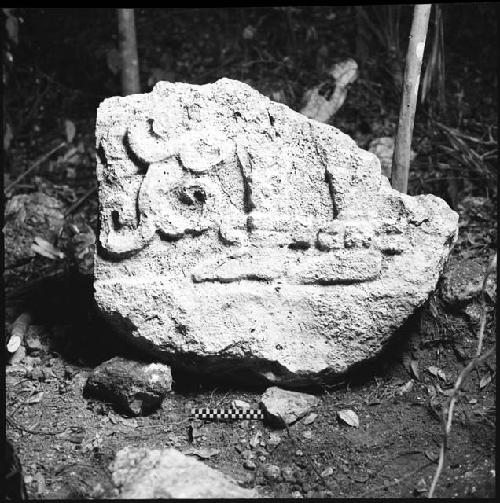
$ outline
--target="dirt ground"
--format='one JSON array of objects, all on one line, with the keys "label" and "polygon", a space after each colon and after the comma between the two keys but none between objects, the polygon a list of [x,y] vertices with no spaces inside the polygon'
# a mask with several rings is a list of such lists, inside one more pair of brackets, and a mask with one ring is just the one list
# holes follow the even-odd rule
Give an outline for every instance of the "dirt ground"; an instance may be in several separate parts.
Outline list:
[{"label": "dirt ground", "polygon": [[[258,487],[270,497],[289,497],[294,494],[309,497],[408,497],[424,495],[434,472],[442,435],[440,407],[449,398],[446,394],[463,365],[463,354],[475,347],[477,328],[462,316],[444,311],[438,299],[433,298],[409,331],[382,358],[347,378],[345,382],[319,392],[322,399],[315,421],[306,425],[302,419],[285,431],[274,431],[259,421],[207,422],[198,424],[193,442],[188,441],[189,411],[191,407],[223,407],[237,398],[256,405],[263,390],[237,390],[215,384],[203,385],[191,377],[174,372],[174,390],[163,403],[162,408],[147,417],[126,417],[114,412],[109,404],[83,398],[82,391],[86,378],[98,361],[108,358],[110,354],[92,326],[72,327],[38,326],[50,349],[38,351],[38,356],[27,356],[19,365],[7,367],[7,433],[17,448],[24,470],[29,498],[105,498],[113,495],[108,466],[117,451],[127,445],[155,448],[173,446],[181,451],[208,450],[205,462],[238,480],[246,487]],[[436,494],[440,497],[493,497],[495,493],[495,385],[496,363],[494,359],[480,367],[465,383],[455,415],[450,442],[450,454]],[[291,480],[265,478],[263,469],[270,464],[293,469]],[[360,425],[357,429],[339,423],[335,412],[347,407],[359,415]],[[256,469],[249,472],[243,465],[249,451],[253,452]],[[268,444],[271,433],[278,433],[281,439],[278,445]],[[431,366],[442,369],[445,379],[428,372]],[[248,445],[258,432],[263,435],[254,449]],[[481,387],[481,378],[492,376],[491,382]],[[408,361],[416,361],[415,373]]]},{"label": "dirt ground", "polygon": [[[286,430],[272,430],[260,421],[210,422],[198,423],[192,443],[188,435],[189,411],[192,407],[223,407],[237,398],[256,405],[264,389],[238,389],[173,370],[174,387],[160,409],[146,417],[126,417],[114,411],[110,404],[82,397],[82,389],[93,367],[119,353],[133,359],[144,357],[116,340],[93,307],[92,277],[70,264],[39,257],[5,271],[7,335],[16,316],[28,311],[34,316],[30,329],[44,343],[15,364],[6,365],[6,431],[21,459],[29,499],[113,498],[114,494],[108,467],[117,451],[128,445],[156,448],[173,446],[184,452],[197,451],[202,461],[270,497],[425,497],[435,471],[442,436],[441,406],[447,403],[454,381],[475,350],[480,323],[458,307],[444,305],[439,289],[379,358],[351,372],[333,386],[310,390],[322,398],[314,421],[306,425],[303,418]],[[65,118],[77,125],[73,156],[48,161],[16,187],[15,194],[41,191],[59,198],[68,208],[91,189],[95,180],[93,128],[97,103],[107,95],[118,94],[117,77],[106,68],[106,53],[114,44],[105,27],[115,19],[107,10],[100,17],[89,11],[70,21],[65,8],[53,13],[23,13],[25,30],[21,33],[11,96],[12,122],[23,115],[23,102],[30,95],[39,98],[26,124],[18,124],[17,135],[10,148],[5,186],[60,139]],[[138,13],[138,38],[142,41],[142,80],[147,81],[160,59],[158,47],[182,56],[174,64],[162,62],[181,80],[203,83],[224,76],[245,80],[261,91],[273,86],[284,91],[289,105],[296,108],[303,90],[317,84],[321,74],[306,66],[323,44],[332,58],[349,56],[350,10],[291,12],[291,20],[299,26],[290,40],[265,26],[289,26],[279,10],[268,15],[258,8],[243,14],[225,9],[219,16],[225,27],[217,38],[212,17],[178,10],[168,15],[173,28],[167,33],[159,29],[166,16],[150,16],[145,9]],[[482,149],[484,172],[474,172],[466,156],[497,135],[496,80],[492,81],[492,57],[481,59],[471,42],[447,52],[449,110],[439,120],[481,140],[450,152],[437,147],[451,141],[441,130],[430,128],[426,113],[417,114],[414,145],[417,155],[410,179],[410,194],[432,192],[444,198],[461,213],[459,237],[448,266],[460,259],[481,258],[486,266],[496,246],[496,159]],[[496,360],[493,356],[469,375],[462,388],[451,431],[449,455],[435,494],[443,498],[494,498],[496,474]],[[380,54],[373,56],[358,86],[353,86],[334,124],[365,147],[373,136],[394,135],[399,99],[378,85]],[[97,230],[97,196],[92,192],[69,216],[68,221]],[[267,35],[255,47],[241,39],[240,32],[248,25],[259,26]],[[264,63],[273,58],[282,60],[289,44],[298,44],[297,60],[280,67]],[[358,429],[339,423],[336,411],[349,408],[360,416]],[[489,346],[496,334],[495,307],[489,305],[485,344]],[[291,469],[289,476],[273,479],[264,473],[268,464]],[[299,45],[311,24],[317,29],[305,48]],[[68,43],[57,53],[49,52],[55,43],[64,39]],[[212,36],[204,40],[201,29],[206,23]],[[463,206],[466,197],[480,198],[473,205]],[[257,468],[247,469],[243,463],[251,457]],[[474,40],[474,29],[461,34]],[[85,47],[81,41],[94,37]]]}]

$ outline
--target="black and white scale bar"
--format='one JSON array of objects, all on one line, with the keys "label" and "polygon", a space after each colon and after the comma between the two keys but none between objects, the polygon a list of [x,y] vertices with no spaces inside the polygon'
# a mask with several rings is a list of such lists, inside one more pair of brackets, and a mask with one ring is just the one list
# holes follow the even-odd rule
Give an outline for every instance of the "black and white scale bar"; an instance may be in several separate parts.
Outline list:
[{"label": "black and white scale bar", "polygon": [[263,412],[259,409],[234,409],[230,408],[224,409],[195,408],[191,409],[191,416],[198,419],[230,419],[235,420],[239,419],[256,420],[263,420]]}]

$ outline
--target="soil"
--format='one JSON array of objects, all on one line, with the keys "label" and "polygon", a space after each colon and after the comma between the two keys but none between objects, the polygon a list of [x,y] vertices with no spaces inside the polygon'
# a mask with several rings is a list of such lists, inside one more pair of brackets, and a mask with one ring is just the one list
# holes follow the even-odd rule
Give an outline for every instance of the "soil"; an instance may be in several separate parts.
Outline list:
[{"label": "soil", "polygon": [[[438,290],[377,359],[355,369],[330,387],[308,390],[322,397],[313,422],[302,419],[285,430],[273,430],[261,421],[196,422],[192,438],[189,433],[191,407],[224,407],[236,398],[257,405],[264,388],[233,388],[227,383],[204,379],[173,369],[174,387],[160,409],[145,417],[127,417],[107,403],[83,397],[82,389],[93,367],[117,354],[134,359],[147,358],[118,341],[93,308],[92,275],[81,273],[68,237],[64,245],[74,262],[65,263],[38,257],[6,274],[6,334],[18,315],[28,311],[34,317],[29,331],[44,343],[6,365],[6,432],[19,454],[29,499],[109,498],[116,495],[108,468],[117,451],[128,445],[155,448],[171,446],[185,452],[204,449],[204,463],[271,497],[425,497],[436,469],[442,435],[441,407],[447,404],[454,381],[475,351],[480,321],[464,311],[464,306],[445,306]],[[68,208],[92,188],[95,178],[93,135],[96,105],[107,95],[119,94],[119,77],[108,69],[106,55],[115,44],[108,32],[115,20],[112,9],[96,13],[91,8],[74,17],[67,9],[19,9],[24,20],[11,81],[23,84],[9,88],[12,121],[18,128],[10,148],[6,184],[62,139],[65,119],[77,126],[75,163],[62,156],[44,164],[13,191],[17,194],[39,190],[64,202]],[[202,84],[223,76],[245,80],[261,90],[271,87],[284,90],[289,105],[297,109],[302,91],[320,82],[321,72],[307,65],[324,44],[331,57],[349,57],[354,28],[350,9],[325,7],[296,12],[276,9],[163,11],[153,15],[148,9],[138,9],[137,24],[144,83],[161,63],[179,79]],[[431,127],[423,111],[416,119],[414,148],[418,154],[410,179],[410,193],[434,192],[455,206],[460,213],[460,232],[448,268],[459,259],[481,258],[486,265],[496,249],[496,173],[484,153],[485,172],[467,174],[449,190],[450,165],[471,170],[464,153],[436,153],[447,137]],[[457,403],[449,443],[449,454],[435,494],[441,498],[495,498],[496,414],[496,358],[492,356],[467,377]],[[448,110],[439,120],[481,140],[497,121],[496,82],[491,85],[491,61],[497,61],[491,45],[488,7],[462,6],[462,14],[445,9],[449,61]],[[399,99],[389,92],[390,84],[378,87],[380,54],[371,57],[358,87],[353,86],[334,124],[354,137],[363,148],[376,135],[394,135]],[[97,230],[97,198],[94,192],[68,216],[67,222]],[[481,31],[486,49],[476,52],[472,43],[458,45],[450,32],[467,18],[472,20],[461,36],[472,39]],[[495,306],[489,303],[485,345],[489,347],[496,332]],[[339,422],[337,411],[351,408],[360,417],[358,428]],[[19,122],[27,96],[40,97],[26,123]],[[246,26],[258,26],[262,36],[253,44],[240,36]],[[291,469],[286,477],[266,477],[268,464]],[[296,59],[279,65],[266,65],[265,60],[282,61],[290,47],[296,47]],[[312,25],[317,30],[304,47],[299,45]],[[268,442],[272,432],[281,436],[277,445]],[[255,447],[250,446],[258,431],[263,434]],[[256,468],[244,467],[249,455]],[[476,55],[489,50],[491,58]],[[462,89],[462,99],[452,97]],[[460,71],[452,65],[460,60]]]}]

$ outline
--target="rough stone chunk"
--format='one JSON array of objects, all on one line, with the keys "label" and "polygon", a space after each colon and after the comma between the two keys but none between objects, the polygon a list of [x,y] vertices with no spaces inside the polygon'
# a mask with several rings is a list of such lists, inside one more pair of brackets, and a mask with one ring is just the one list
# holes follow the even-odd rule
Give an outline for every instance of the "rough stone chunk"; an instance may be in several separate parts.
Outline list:
[{"label": "rough stone chunk", "polygon": [[191,458],[174,449],[154,450],[149,450],[145,448],[125,447],[119,451],[110,467],[113,482],[120,491],[120,498],[131,499],[169,498],[256,498],[260,496],[256,491],[239,487],[236,483],[223,474],[207,466],[201,462]]},{"label": "rough stone chunk", "polygon": [[4,217],[4,265],[5,269],[4,276],[6,288],[14,287],[25,283],[27,275],[33,280],[47,275],[47,268],[54,272],[55,260],[63,256],[57,249],[57,255],[52,259],[35,252],[33,248],[36,239],[42,238],[49,246],[57,244],[57,240],[64,223],[64,204],[57,199],[40,192],[28,194],[19,194],[6,201]]},{"label": "rough stone chunk", "polygon": [[316,396],[298,392],[289,391],[276,387],[271,387],[266,390],[261,399],[261,403],[265,412],[266,421],[274,427],[283,428],[295,422],[309,413],[312,409],[320,403],[320,399]]},{"label": "rough stone chunk", "polygon": [[291,386],[308,381],[326,380],[375,355],[433,291],[456,236],[458,215],[442,200],[431,195],[411,197],[393,190],[382,174],[378,157],[358,147],[351,138],[337,130],[273,102],[246,85],[233,80],[223,79],[203,86],[180,83],[159,82],[149,94],[106,99],[97,110],[97,136],[100,227],[95,266],[95,297],[99,308],[116,330],[161,361],[191,370],[218,375],[231,372],[236,379]]},{"label": "rough stone chunk", "polygon": [[115,407],[132,415],[146,415],[158,408],[165,397],[171,389],[172,380],[170,368],[166,365],[157,363],[146,364],[132,361],[119,357],[115,357],[96,367],[86,382],[84,390],[85,394],[110,401]]},{"label": "rough stone chunk", "polygon": [[[443,281],[441,286],[442,298],[448,303],[453,305],[462,306],[479,297],[481,291],[485,273],[489,263],[483,259],[469,259],[465,258],[451,264],[444,275]],[[485,292],[490,301],[496,301],[496,279],[495,274],[490,274],[486,286]]]}]

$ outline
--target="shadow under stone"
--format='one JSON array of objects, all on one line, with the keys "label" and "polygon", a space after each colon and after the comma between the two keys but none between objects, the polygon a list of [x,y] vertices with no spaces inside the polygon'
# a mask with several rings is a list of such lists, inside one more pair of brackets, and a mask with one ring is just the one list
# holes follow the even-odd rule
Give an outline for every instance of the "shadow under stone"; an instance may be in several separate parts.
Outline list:
[{"label": "shadow under stone", "polygon": [[176,392],[186,394],[216,389],[225,392],[237,390],[262,391],[273,385],[286,389],[320,394],[326,391],[347,385],[360,386],[372,380],[374,376],[387,376],[401,360],[402,354],[408,351],[413,336],[419,331],[420,313],[426,304],[411,316],[384,345],[381,351],[374,357],[353,365],[344,373],[324,373],[315,376],[307,375],[297,377],[288,374],[277,363],[256,359],[243,362],[234,358],[203,357],[193,354],[180,354],[159,350],[147,342],[125,337],[119,333],[133,330],[133,324],[115,313],[109,319],[100,315],[94,300],[93,277],[74,273],[54,278],[49,278],[41,282],[25,299],[25,306],[33,315],[34,323],[50,327],[49,349],[56,352],[68,362],[80,365],[95,366],[115,356],[120,356],[145,363],[157,361],[170,365]]}]

